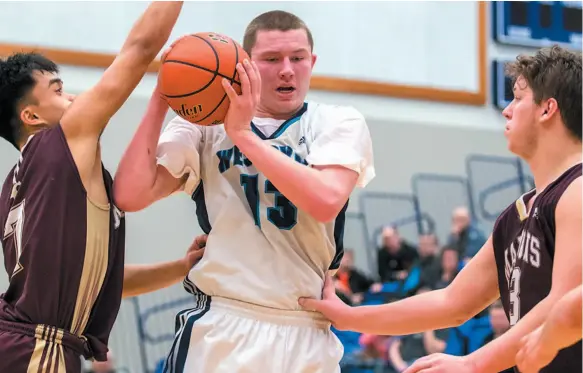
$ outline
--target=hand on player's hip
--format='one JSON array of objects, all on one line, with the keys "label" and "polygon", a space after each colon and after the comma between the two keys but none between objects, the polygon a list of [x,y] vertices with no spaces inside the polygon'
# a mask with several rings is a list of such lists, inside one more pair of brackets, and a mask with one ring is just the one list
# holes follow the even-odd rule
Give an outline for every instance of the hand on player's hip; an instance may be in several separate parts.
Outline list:
[{"label": "hand on player's hip", "polygon": [[326,277],[321,300],[312,298],[300,298],[299,303],[302,308],[308,311],[314,311],[322,313],[325,317],[329,319],[333,326],[339,330],[346,330],[350,329],[351,322],[351,318],[350,314],[351,308],[347,305],[337,296],[333,278],[328,274]]},{"label": "hand on player's hip", "polygon": [[193,266],[201,259],[204,253],[207,239],[207,235],[201,235],[197,236],[187,251],[185,258],[184,257],[186,273],[188,273]]},{"label": "hand on player's hip", "polygon": [[230,101],[230,105],[225,120],[225,130],[231,138],[240,132],[250,131],[250,124],[254,116],[260,99],[261,89],[261,79],[259,71],[255,63],[245,59],[242,63],[238,63],[236,68],[241,82],[241,93],[239,96],[227,79],[223,79],[222,83],[225,91]]}]

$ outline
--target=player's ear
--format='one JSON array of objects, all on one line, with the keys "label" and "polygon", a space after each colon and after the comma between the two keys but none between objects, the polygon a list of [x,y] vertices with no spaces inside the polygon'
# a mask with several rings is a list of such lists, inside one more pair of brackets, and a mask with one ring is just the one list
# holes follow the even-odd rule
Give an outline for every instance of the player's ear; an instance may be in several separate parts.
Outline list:
[{"label": "player's ear", "polygon": [[542,101],[540,107],[541,105],[541,121],[545,122],[546,121],[550,120],[558,111],[558,104],[555,98],[550,98]]},{"label": "player's ear", "polygon": [[23,124],[24,124],[28,126],[34,126],[43,125],[45,122],[41,117],[39,114],[38,115],[32,106],[28,105],[27,106],[23,108],[20,114],[20,118]]},{"label": "player's ear", "polygon": [[311,67],[313,68],[315,64],[317,59],[317,55],[313,54],[312,55],[312,62]]}]

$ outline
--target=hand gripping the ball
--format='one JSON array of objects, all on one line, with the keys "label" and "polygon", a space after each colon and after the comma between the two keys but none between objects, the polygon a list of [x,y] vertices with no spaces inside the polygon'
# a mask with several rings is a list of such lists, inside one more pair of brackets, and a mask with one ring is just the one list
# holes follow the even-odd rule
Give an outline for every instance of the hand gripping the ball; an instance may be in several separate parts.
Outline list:
[{"label": "hand gripping the ball", "polygon": [[241,95],[238,95],[227,79],[222,80],[223,87],[230,101],[230,105],[224,123],[226,132],[232,140],[237,136],[251,131],[250,124],[256,112],[256,108],[259,103],[261,92],[261,79],[259,71],[255,63],[245,59],[242,64],[238,63],[236,68],[241,82],[242,89]]}]

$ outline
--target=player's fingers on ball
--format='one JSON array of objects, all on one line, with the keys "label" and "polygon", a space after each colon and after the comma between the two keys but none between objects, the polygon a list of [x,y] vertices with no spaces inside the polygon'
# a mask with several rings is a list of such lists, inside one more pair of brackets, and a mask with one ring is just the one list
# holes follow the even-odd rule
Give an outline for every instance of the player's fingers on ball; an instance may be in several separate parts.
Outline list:
[{"label": "player's fingers on ball", "polygon": [[223,90],[224,89],[231,103],[235,101],[237,99],[238,95],[236,91],[234,90],[229,81],[230,80],[224,79],[222,81]]},{"label": "player's fingers on ball", "polygon": [[256,100],[258,90],[259,92],[260,90],[260,83],[259,78],[257,72],[249,60],[245,59],[244,64],[250,83],[250,95],[251,93],[253,99]]},{"label": "player's fingers on ball", "polygon": [[241,84],[242,89],[242,93],[243,95],[248,97],[251,93],[250,80],[245,68],[242,63],[238,63],[236,67],[236,69],[238,73]]}]

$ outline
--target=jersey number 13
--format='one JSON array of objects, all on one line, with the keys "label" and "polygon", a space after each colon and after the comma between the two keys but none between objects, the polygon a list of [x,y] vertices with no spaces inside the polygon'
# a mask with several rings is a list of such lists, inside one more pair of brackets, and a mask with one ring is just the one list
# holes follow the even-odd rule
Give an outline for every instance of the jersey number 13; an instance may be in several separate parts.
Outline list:
[{"label": "jersey number 13", "polygon": [[[296,206],[280,193],[274,185],[267,179],[264,186],[264,193],[274,194],[274,207],[267,207],[267,219],[279,229],[288,230],[292,229],[297,224],[297,210]],[[256,225],[261,229],[260,210],[259,187],[258,174],[253,175],[243,174],[240,177],[240,182],[243,188]]]},{"label": "jersey number 13", "polygon": [[519,267],[515,267],[512,271],[510,279],[509,294],[510,311],[509,313],[510,325],[513,326],[519,321],[520,317],[520,290],[521,270]]}]

